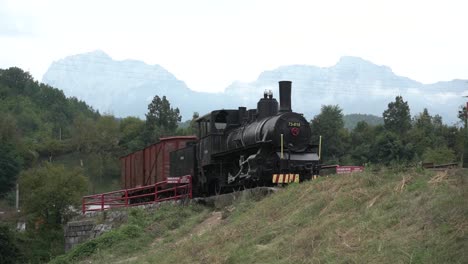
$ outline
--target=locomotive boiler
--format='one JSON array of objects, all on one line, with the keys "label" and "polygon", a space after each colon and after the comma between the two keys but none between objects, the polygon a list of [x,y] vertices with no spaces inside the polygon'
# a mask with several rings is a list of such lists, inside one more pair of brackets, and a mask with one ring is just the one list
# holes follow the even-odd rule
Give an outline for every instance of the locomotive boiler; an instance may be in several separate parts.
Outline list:
[{"label": "locomotive boiler", "polygon": [[307,180],[319,174],[320,167],[318,151],[318,146],[311,144],[311,138],[312,132],[309,124],[302,114],[293,112],[291,108],[291,81],[279,81],[280,103],[275,99],[271,91],[265,91],[256,108],[247,110],[244,106],[234,110],[228,109],[215,110],[197,119],[198,129],[198,140],[184,148],[171,152],[171,158],[170,177],[177,177],[192,174],[194,191],[197,195],[220,193],[241,187],[260,186],[266,186]]}]

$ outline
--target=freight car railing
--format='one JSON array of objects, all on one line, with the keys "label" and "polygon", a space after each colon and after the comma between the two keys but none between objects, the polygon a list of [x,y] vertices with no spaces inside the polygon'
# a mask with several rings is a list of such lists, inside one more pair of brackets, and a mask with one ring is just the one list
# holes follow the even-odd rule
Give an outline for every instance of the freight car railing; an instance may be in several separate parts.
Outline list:
[{"label": "freight car railing", "polygon": [[142,205],[172,200],[191,199],[192,197],[192,177],[189,175],[186,176],[169,178],[167,180],[151,185],[129,189],[126,189],[99,194],[84,196],[82,199],[82,213],[84,214],[91,211],[103,211],[108,209],[126,207]]}]

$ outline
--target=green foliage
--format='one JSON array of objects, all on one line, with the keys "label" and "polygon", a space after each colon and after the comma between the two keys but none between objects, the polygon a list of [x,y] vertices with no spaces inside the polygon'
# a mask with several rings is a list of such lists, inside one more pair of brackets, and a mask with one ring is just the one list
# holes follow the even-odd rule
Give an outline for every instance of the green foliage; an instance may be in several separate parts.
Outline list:
[{"label": "green foliage", "polygon": [[364,122],[372,126],[381,125],[385,124],[384,123],[383,118],[378,116],[367,114],[347,114],[349,115],[344,115],[343,119],[344,123],[344,127],[349,130],[353,130],[357,125],[358,123],[363,122]]},{"label": "green foliage", "polygon": [[146,138],[147,143],[156,141],[159,137],[169,135],[173,135],[176,131],[178,124],[181,120],[180,112],[178,108],[173,109],[168,101],[164,95],[162,99],[156,95],[148,106],[148,112],[146,115]]},{"label": "green foliage", "polygon": [[22,203],[24,211],[31,216],[42,219],[48,224],[54,225],[63,223],[73,214],[72,207],[79,208],[82,195],[86,193],[87,187],[87,180],[82,174],[81,170],[75,169],[67,169],[61,165],[54,165],[46,162],[43,166],[23,171],[20,175],[19,183],[22,196]]},{"label": "green foliage", "polygon": [[19,263],[21,258],[21,254],[17,244],[17,242],[13,232],[11,231],[9,227],[4,225],[0,225],[0,263],[7,264]]},{"label": "green foliage", "polygon": [[320,114],[314,117],[314,118],[311,122],[312,133],[313,135],[312,142],[316,143],[320,142],[318,136],[322,136],[322,159],[329,162],[338,162],[339,157],[343,156],[345,153],[346,148],[345,148],[348,137],[348,133],[344,128],[342,109],[340,109],[338,105],[326,105],[322,106]]},{"label": "green foliage", "polygon": [[94,120],[80,115],[74,119],[73,124],[74,129],[72,133],[72,137],[71,139],[73,144],[79,152],[86,153],[92,152],[97,141],[96,139],[97,133]]},{"label": "green foliage", "polygon": [[383,112],[384,125],[387,130],[401,136],[411,128],[411,123],[410,110],[407,102],[402,100],[404,99],[400,96],[395,97],[395,102],[390,102],[388,105],[388,109]]},{"label": "green foliage", "polygon": [[350,138],[350,145],[353,146],[353,151],[351,151],[351,156],[354,161],[358,164],[363,164],[367,162],[372,159],[372,155],[371,150],[373,143],[375,139],[375,129],[366,122],[362,121],[357,123],[356,127],[351,131]]},{"label": "green foliage", "polygon": [[394,161],[408,161],[412,159],[413,153],[411,144],[404,145],[399,138],[397,134],[391,132],[385,131],[385,132],[377,136],[375,143],[372,147],[372,160],[385,164],[390,164]]},{"label": "green foliage", "polygon": [[[24,259],[19,263],[47,263],[51,258],[64,253],[64,234],[61,226],[57,226],[43,225],[33,230],[29,229],[25,232],[17,233],[17,241],[19,249]],[[29,225],[35,225],[32,221]]]},{"label": "green foliage", "polygon": [[6,114],[0,113],[0,142],[15,142],[19,139],[18,138],[16,119],[10,114]]},{"label": "green foliage", "polygon": [[145,144],[142,137],[142,132],[145,126],[145,122],[135,117],[126,117],[120,121],[119,127],[120,133],[120,137],[119,146],[123,147],[126,151],[126,154],[143,148]]},{"label": "green foliage", "polygon": [[25,72],[21,69],[17,67],[12,67],[5,70],[0,70],[0,83],[8,87],[13,88],[9,91],[13,94],[30,94],[30,88],[34,81],[31,75],[27,72]]},{"label": "green foliage", "polygon": [[21,167],[21,159],[18,154],[13,145],[5,141],[0,140],[0,197],[6,193],[15,185],[16,179]]},{"label": "green foliage", "polygon": [[444,164],[452,162],[454,162],[456,158],[454,151],[446,147],[442,147],[435,149],[429,148],[423,153],[422,158],[423,162],[430,162],[438,164]]}]

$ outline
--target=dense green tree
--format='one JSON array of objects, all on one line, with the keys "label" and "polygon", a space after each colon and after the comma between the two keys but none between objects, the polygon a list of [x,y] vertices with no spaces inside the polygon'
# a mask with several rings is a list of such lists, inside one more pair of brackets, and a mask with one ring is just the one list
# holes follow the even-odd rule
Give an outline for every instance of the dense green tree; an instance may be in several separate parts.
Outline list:
[{"label": "dense green tree", "polygon": [[343,115],[342,110],[338,105],[323,105],[321,111],[318,115],[317,114],[311,122],[311,126],[313,133],[312,141],[316,143],[320,142],[318,136],[322,136],[322,159],[326,162],[338,162],[339,158],[345,154],[347,137],[348,137],[347,130],[344,129]]},{"label": "dense green tree", "polygon": [[421,113],[417,116],[414,118],[415,122],[415,127],[422,130],[425,134],[429,134],[433,129],[434,128],[432,122],[433,118],[429,113],[427,109],[428,108],[424,108],[422,113]]},{"label": "dense green tree", "polygon": [[163,95],[162,99],[156,95],[148,106],[148,112],[146,115],[146,134],[145,138],[148,143],[152,142],[163,136],[175,134],[178,124],[181,120],[180,112],[178,108],[172,108],[168,100]]},{"label": "dense green tree", "polygon": [[429,162],[437,164],[444,164],[454,162],[456,158],[454,151],[446,147],[440,147],[436,149],[428,148],[426,149],[422,156],[422,161],[425,162]]},{"label": "dense green tree", "polygon": [[389,131],[395,133],[401,137],[411,128],[411,121],[410,110],[407,102],[403,100],[402,96],[398,96],[395,98],[395,102],[390,102],[388,105],[388,109],[383,112],[384,124],[385,128]]},{"label": "dense green tree", "polygon": [[371,160],[371,146],[373,145],[375,138],[375,133],[374,128],[367,123],[363,121],[357,123],[356,127],[354,128],[350,134],[350,148],[348,149],[353,160],[358,164],[363,164]]},{"label": "dense green tree", "polygon": [[372,147],[371,153],[372,161],[375,162],[385,164],[389,164],[393,161],[410,161],[412,158],[414,153],[413,148],[411,144],[403,144],[398,135],[389,131],[385,131],[378,135],[374,144]]},{"label": "dense green tree", "polygon": [[8,87],[15,89],[10,90],[15,94],[20,94],[25,92],[25,90],[32,89],[30,85],[35,83],[30,73],[26,72],[21,69],[17,67],[12,67],[7,69],[0,72],[0,83]]},{"label": "dense green tree", "polygon": [[74,129],[72,133],[72,142],[78,151],[84,153],[88,153],[92,151],[97,143],[97,134],[95,122],[91,119],[80,115],[74,119],[73,124]]},{"label": "dense green tree", "polygon": [[118,151],[119,136],[119,124],[117,120],[112,116],[108,115],[104,115],[96,120],[96,133],[97,131],[96,138],[97,144],[95,147],[95,152],[106,153],[110,153]]},{"label": "dense green tree", "polygon": [[9,142],[17,141],[19,136],[18,133],[17,129],[16,120],[11,114],[4,114],[0,113],[0,141],[11,141]]},{"label": "dense green tree", "polygon": [[40,218],[44,220],[46,224],[55,225],[61,224],[69,218],[73,212],[73,208],[79,208],[82,195],[85,194],[88,186],[87,180],[79,169],[74,169],[66,168],[62,165],[54,165],[50,163],[44,163],[44,165],[21,172],[19,180],[20,188],[22,195],[21,206],[25,213],[35,218]]},{"label": "dense green tree", "polygon": [[420,157],[426,149],[434,147],[436,144],[435,127],[432,122],[433,118],[429,113],[426,107],[421,113],[415,116],[413,121],[414,125],[408,134],[408,141],[413,143],[415,147],[416,154]]},{"label": "dense green tree", "polygon": [[21,263],[21,256],[13,231],[11,231],[9,227],[5,225],[0,225],[0,263],[4,264],[8,264]]},{"label": "dense green tree", "polygon": [[4,141],[0,141],[0,197],[10,190],[14,185],[16,181],[17,176],[20,171],[21,167],[21,159],[18,154],[14,146],[10,143]]},{"label": "dense green tree", "polygon": [[120,121],[119,127],[120,133],[120,138],[119,145],[124,149],[124,153],[129,153],[144,147],[144,142],[142,136],[145,126],[145,122],[140,119],[136,117],[126,117]]}]

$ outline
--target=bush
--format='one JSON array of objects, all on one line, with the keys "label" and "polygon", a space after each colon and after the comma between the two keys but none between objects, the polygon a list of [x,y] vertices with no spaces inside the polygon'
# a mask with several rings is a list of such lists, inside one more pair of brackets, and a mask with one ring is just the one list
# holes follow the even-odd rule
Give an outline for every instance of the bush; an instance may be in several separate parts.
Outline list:
[{"label": "bush", "polygon": [[438,164],[441,164],[453,162],[456,159],[454,151],[446,147],[445,147],[434,149],[430,148],[426,149],[423,154],[422,158],[423,162],[430,162]]},{"label": "bush", "polygon": [[15,240],[14,234],[9,228],[8,226],[0,225],[0,263],[6,264],[19,262],[21,256],[20,252],[16,243],[16,238]]},{"label": "bush", "polygon": [[25,171],[20,174],[20,187],[23,199],[22,203],[24,211],[31,217],[36,218],[42,218],[48,224],[55,225],[60,224],[73,214],[72,210],[73,206],[78,207],[81,201],[81,197],[87,191],[87,179],[82,175],[80,170],[75,170],[65,169],[64,166],[45,163],[43,166]]}]

